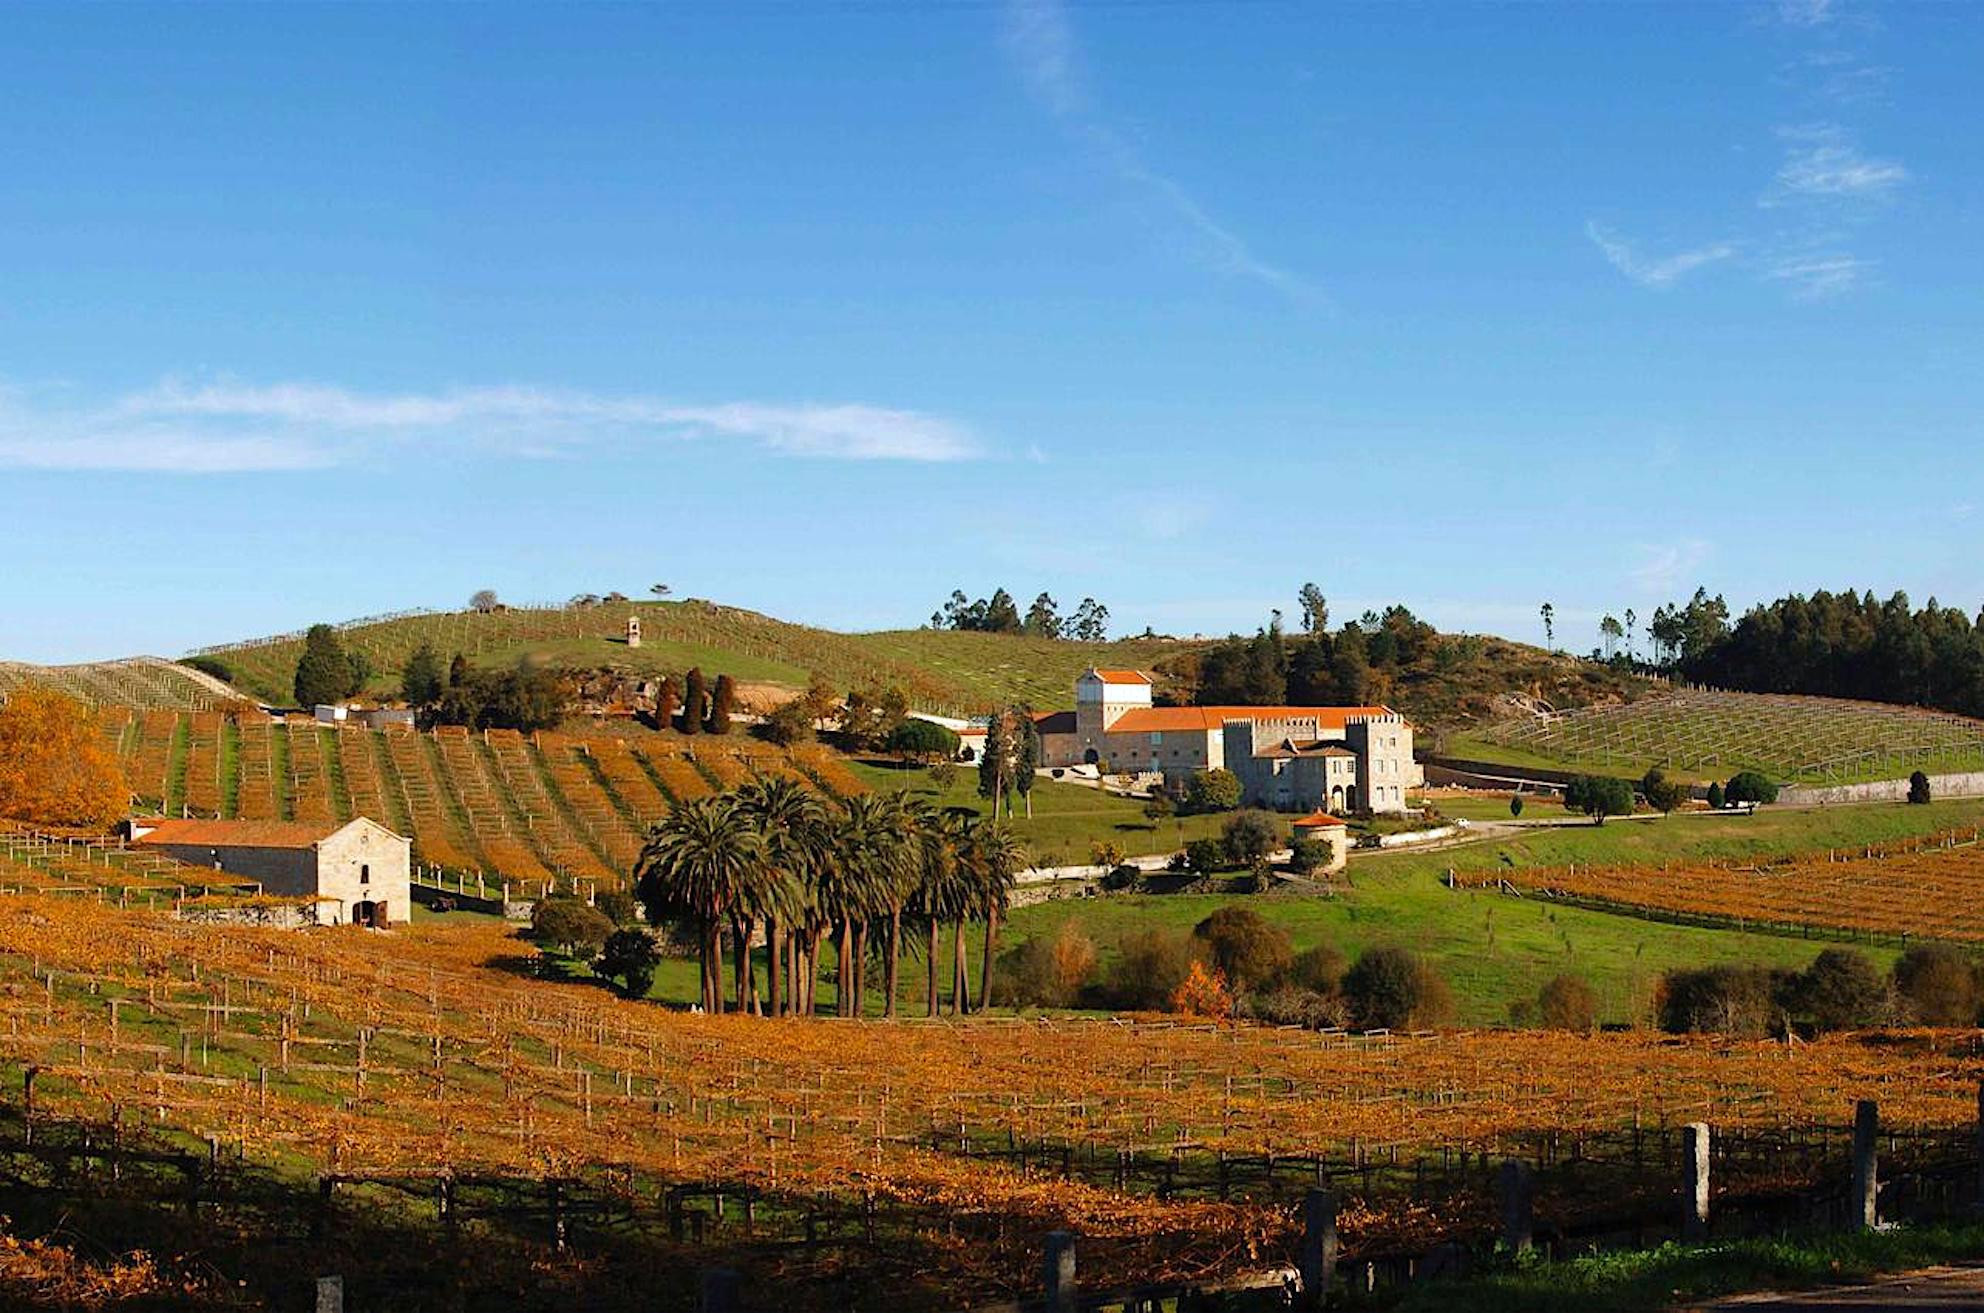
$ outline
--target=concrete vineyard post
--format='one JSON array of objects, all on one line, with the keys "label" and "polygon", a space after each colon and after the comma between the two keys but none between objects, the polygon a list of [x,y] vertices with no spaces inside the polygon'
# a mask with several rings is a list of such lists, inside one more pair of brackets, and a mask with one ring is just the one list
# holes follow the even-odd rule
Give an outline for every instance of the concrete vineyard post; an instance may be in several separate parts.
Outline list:
[{"label": "concrete vineyard post", "polygon": [[1339,1246],[1336,1199],[1331,1191],[1313,1188],[1306,1194],[1304,1206],[1304,1235],[1299,1264],[1303,1307],[1315,1311],[1325,1306],[1337,1263]]},{"label": "concrete vineyard post", "polygon": [[1066,1231],[1053,1231],[1046,1236],[1044,1248],[1044,1305],[1048,1313],[1076,1313],[1076,1259],[1074,1234]]},{"label": "concrete vineyard post", "polygon": [[1511,1253],[1523,1253],[1533,1246],[1534,1175],[1529,1165],[1518,1159],[1505,1159],[1500,1170],[1500,1187],[1503,1241]]},{"label": "concrete vineyard post", "polygon": [[1709,1232],[1711,1183],[1710,1169],[1711,1130],[1707,1123],[1695,1123],[1684,1126],[1684,1203],[1683,1234],[1686,1239],[1704,1239]]},{"label": "concrete vineyard post", "polygon": [[698,1313],[738,1313],[741,1282],[738,1272],[731,1268],[711,1268],[702,1270],[698,1295]]},{"label": "concrete vineyard post", "polygon": [[1878,1223],[1878,1189],[1877,1142],[1879,1131],[1878,1103],[1873,1100],[1861,1100],[1856,1105],[1852,1141],[1852,1185],[1849,1224],[1853,1230],[1873,1229]]}]

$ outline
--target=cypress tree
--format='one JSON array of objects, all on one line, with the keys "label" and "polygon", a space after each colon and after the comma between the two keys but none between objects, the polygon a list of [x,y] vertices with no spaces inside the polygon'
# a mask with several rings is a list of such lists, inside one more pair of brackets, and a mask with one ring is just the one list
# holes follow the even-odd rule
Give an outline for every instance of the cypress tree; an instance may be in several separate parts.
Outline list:
[{"label": "cypress tree", "polygon": [[1010,745],[1008,740],[1004,711],[993,713],[989,722],[982,756],[979,763],[978,793],[993,802],[993,819],[998,818],[1000,802],[1006,797],[1010,781],[1009,770]]},{"label": "cypress tree", "polygon": [[298,704],[306,709],[321,704],[334,703],[357,692],[354,668],[335,632],[329,625],[319,624],[309,628],[304,641],[304,649],[297,666],[293,688]]},{"label": "cypress tree", "polygon": [[447,681],[449,687],[460,687],[468,678],[470,671],[469,664],[463,654],[458,653],[453,656],[449,666]]},{"label": "cypress tree", "polygon": [[685,734],[695,734],[700,732],[708,712],[708,697],[705,676],[699,667],[692,667],[685,677],[685,695],[680,729]]},{"label": "cypress tree", "polygon": [[675,676],[669,675],[664,677],[657,692],[655,716],[657,730],[667,730],[673,728],[676,714],[681,702],[681,694]]},{"label": "cypress tree", "polygon": [[720,674],[715,683],[706,728],[708,733],[719,735],[728,735],[732,728],[732,714],[736,697],[735,682],[730,674]]}]

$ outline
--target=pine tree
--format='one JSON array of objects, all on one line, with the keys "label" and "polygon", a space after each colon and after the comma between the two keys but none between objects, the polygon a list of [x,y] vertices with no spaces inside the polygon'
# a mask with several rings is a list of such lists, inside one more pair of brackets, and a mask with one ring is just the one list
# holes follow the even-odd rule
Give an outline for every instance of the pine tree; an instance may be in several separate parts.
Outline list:
[{"label": "pine tree", "polygon": [[293,690],[299,705],[305,708],[337,702],[356,694],[360,682],[359,673],[344,650],[335,630],[325,623],[311,626],[306,634],[303,651],[297,666]]}]

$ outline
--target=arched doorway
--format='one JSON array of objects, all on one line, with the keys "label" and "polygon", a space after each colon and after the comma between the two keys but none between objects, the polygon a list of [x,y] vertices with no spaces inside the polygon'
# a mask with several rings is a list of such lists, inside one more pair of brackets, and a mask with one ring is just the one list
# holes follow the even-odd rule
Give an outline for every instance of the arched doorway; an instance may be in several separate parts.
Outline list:
[{"label": "arched doorway", "polygon": [[1330,799],[1330,807],[1332,812],[1340,812],[1344,809],[1345,795],[1343,786],[1337,785],[1332,788]]},{"label": "arched doorway", "polygon": [[1344,794],[1344,807],[1348,810],[1353,812],[1358,809],[1358,800],[1357,789],[1354,785],[1346,788]]},{"label": "arched doorway", "polygon": [[383,918],[383,905],[369,900],[357,902],[353,907],[352,924],[377,927]]}]

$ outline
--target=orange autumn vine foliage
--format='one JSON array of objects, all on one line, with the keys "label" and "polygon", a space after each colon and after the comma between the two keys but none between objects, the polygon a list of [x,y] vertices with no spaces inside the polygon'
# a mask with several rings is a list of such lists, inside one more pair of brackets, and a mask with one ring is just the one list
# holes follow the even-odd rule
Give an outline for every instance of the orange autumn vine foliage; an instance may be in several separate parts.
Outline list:
[{"label": "orange autumn vine foliage", "polygon": [[13,692],[0,710],[0,818],[54,826],[105,827],[125,813],[130,793],[114,755],[89,707],[57,690],[30,684]]},{"label": "orange autumn vine foliage", "polygon": [[1228,982],[1223,972],[1195,960],[1186,978],[1174,993],[1172,1000],[1172,1010],[1182,1014],[1222,1019],[1232,1016],[1233,1001]]}]

